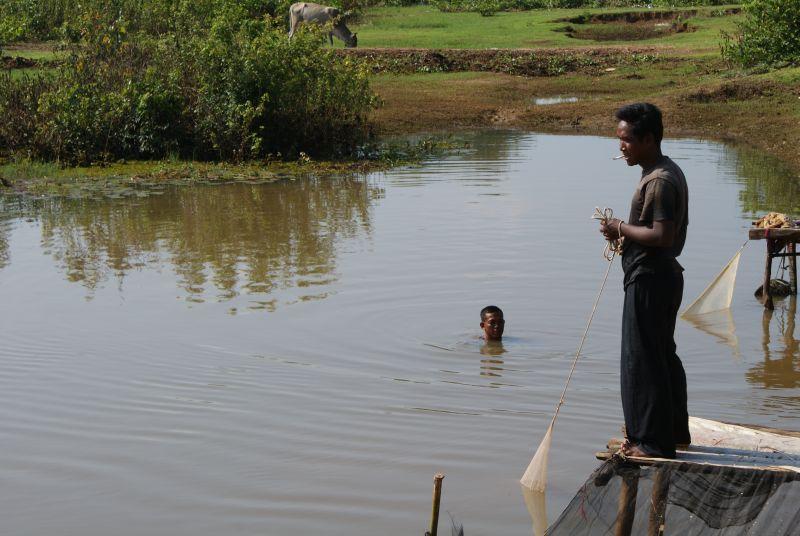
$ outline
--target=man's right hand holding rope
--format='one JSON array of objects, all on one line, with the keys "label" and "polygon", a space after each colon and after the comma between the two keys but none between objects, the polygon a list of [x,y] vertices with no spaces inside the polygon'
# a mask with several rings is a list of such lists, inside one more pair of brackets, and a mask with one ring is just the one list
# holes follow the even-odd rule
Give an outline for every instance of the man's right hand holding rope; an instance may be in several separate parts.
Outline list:
[{"label": "man's right hand holding rope", "polygon": [[592,218],[600,221],[600,231],[604,236],[608,242],[604,255],[605,258],[610,261],[614,255],[622,252],[622,243],[624,239],[621,233],[621,228],[624,222],[613,217],[613,211],[609,208],[600,209],[596,206],[595,212]]},{"label": "man's right hand holding rope", "polygon": [[616,218],[612,218],[608,220],[600,220],[600,231],[608,241],[617,241],[621,236],[621,228],[624,223],[622,220]]}]

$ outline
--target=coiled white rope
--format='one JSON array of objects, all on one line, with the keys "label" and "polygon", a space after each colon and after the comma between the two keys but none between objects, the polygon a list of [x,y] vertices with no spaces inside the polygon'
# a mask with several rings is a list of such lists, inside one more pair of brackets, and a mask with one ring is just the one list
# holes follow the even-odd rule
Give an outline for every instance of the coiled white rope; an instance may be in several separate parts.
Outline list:
[{"label": "coiled white rope", "polygon": [[[608,241],[603,252],[604,258],[609,261],[613,259],[615,254],[622,252],[623,237],[618,236],[618,238]],[[613,219],[613,209],[606,207],[601,210],[599,207],[595,207],[595,211],[591,218],[594,219],[601,220],[604,224]]]}]

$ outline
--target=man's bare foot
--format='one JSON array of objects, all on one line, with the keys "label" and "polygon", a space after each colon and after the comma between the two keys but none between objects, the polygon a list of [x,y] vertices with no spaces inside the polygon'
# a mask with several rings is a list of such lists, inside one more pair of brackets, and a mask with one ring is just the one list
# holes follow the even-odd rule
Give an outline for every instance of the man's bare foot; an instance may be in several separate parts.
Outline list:
[{"label": "man's bare foot", "polygon": [[644,450],[637,444],[632,443],[626,439],[621,446],[622,453],[626,456],[633,457],[654,457],[648,453]]}]

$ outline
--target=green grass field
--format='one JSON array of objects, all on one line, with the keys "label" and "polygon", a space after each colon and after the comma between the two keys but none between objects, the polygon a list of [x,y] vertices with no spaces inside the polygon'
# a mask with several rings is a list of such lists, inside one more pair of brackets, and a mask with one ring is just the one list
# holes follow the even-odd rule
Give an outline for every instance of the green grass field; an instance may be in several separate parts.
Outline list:
[{"label": "green grass field", "polygon": [[16,45],[9,45],[2,48],[3,55],[14,57],[22,57],[37,60],[48,61],[58,59],[59,55],[53,50],[54,44],[40,44],[28,45],[22,44]]},{"label": "green grass field", "polygon": [[502,12],[490,17],[484,17],[476,13],[444,13],[431,6],[413,6],[409,7],[381,7],[369,9],[359,24],[354,24],[351,29],[358,34],[359,46],[383,48],[525,48],[548,47],[595,47],[603,45],[635,44],[640,45],[663,45],[698,52],[719,51],[720,30],[733,31],[738,16],[711,16],[712,8],[702,8],[698,16],[686,19],[693,31],[652,39],[633,41],[596,41],[570,38],[564,32],[554,31],[565,26],[566,22],[554,22],[558,19],[585,14],[613,13],[648,10],[602,9],[541,10],[517,12]]}]

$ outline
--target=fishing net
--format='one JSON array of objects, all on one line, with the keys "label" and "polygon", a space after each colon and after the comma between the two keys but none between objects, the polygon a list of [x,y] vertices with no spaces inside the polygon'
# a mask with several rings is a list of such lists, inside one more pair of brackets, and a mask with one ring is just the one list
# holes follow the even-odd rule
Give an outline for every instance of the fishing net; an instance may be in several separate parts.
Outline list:
[{"label": "fishing net", "polygon": [[532,491],[540,492],[544,492],[546,488],[547,478],[547,468],[550,448],[552,440],[552,434],[555,418],[548,428],[545,435],[529,465],[520,481],[521,484]]},{"label": "fishing net", "polygon": [[711,312],[730,308],[734,290],[737,271],[742,249],[740,249],[702,293],[682,314],[682,317],[705,314]]},{"label": "fishing net", "polygon": [[679,534],[686,536],[800,535],[800,474],[789,470],[773,470],[680,463],[659,464],[639,467],[611,459],[599,467],[580,489],[564,511],[547,532],[547,536],[616,535],[622,534],[639,535]]}]

